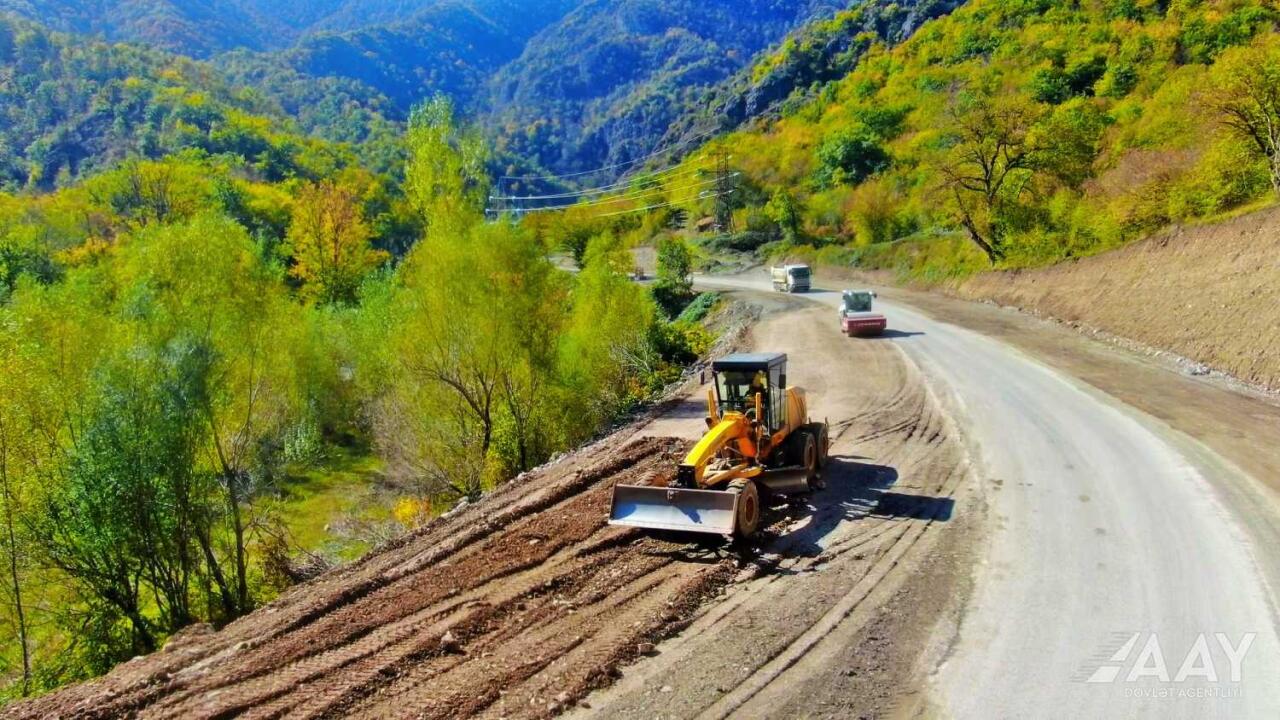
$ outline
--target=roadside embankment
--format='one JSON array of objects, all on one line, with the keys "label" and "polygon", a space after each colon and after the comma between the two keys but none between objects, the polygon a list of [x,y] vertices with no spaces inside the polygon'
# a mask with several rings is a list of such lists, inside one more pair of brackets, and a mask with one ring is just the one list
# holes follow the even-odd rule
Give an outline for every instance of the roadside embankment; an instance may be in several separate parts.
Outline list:
[{"label": "roadside embankment", "polygon": [[947,289],[965,299],[990,301],[1117,336],[1155,349],[1167,351],[1253,384],[1272,389],[1280,389],[1280,208],[1273,208],[1212,225],[1176,227],[1119,250],[1041,269],[982,273]]}]

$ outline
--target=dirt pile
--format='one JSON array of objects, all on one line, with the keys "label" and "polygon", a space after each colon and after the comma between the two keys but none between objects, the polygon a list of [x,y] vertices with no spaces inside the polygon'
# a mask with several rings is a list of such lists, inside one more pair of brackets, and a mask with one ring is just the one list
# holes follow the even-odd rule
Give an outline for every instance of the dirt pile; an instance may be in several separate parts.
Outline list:
[{"label": "dirt pile", "polygon": [[1116,251],[1038,270],[985,273],[960,284],[954,291],[964,298],[987,300],[1095,329],[1154,348],[1168,351],[1250,383],[1274,389],[1280,388],[1280,208],[1257,212],[1214,225],[1178,227]]},{"label": "dirt pile", "polygon": [[577,701],[650,643],[681,628],[700,601],[726,581],[734,570],[726,560],[689,558],[683,546],[604,524],[613,481],[648,482],[669,474],[688,444],[680,440],[644,438],[617,449],[603,442],[509,484],[476,503],[356,562],[295,588],[271,604],[221,630],[194,629],[174,638],[163,651],[124,664],[103,678],[5,709],[5,718],[194,717],[467,717],[474,716],[543,717]]}]

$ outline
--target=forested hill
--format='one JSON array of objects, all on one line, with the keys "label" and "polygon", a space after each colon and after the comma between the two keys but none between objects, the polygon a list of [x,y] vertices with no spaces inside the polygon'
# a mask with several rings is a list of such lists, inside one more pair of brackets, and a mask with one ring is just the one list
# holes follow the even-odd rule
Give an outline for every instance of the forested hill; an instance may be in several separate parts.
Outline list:
[{"label": "forested hill", "polygon": [[[783,104],[779,117],[713,140],[733,154],[740,181],[735,218],[740,234],[715,241],[738,250],[757,248],[762,256],[804,258],[824,264],[888,270],[934,281],[987,269],[1037,266],[1106,251],[1176,223],[1205,222],[1277,201],[1280,190],[1280,146],[1271,130],[1280,125],[1280,12],[1271,0],[1216,0],[1169,4],[1110,0],[1084,4],[1066,0],[971,0],[945,17],[926,24],[900,45],[873,44],[851,70],[815,63],[816,77],[835,77]],[[756,65],[761,79],[808,53],[790,44]],[[710,212],[706,202],[687,214]]]},{"label": "forested hill", "polygon": [[0,0],[0,12],[10,12],[58,31],[93,36],[113,42],[137,42],[198,58],[237,48],[260,50],[287,48],[310,31],[344,31],[401,20],[419,11],[445,5],[460,5],[459,0],[37,0]]},{"label": "forested hill", "polygon": [[[293,171],[287,158],[314,142],[302,136],[285,111],[264,92],[230,83],[211,65],[136,45],[110,44],[52,32],[19,19],[0,16],[0,189],[47,190],[111,167],[129,157],[156,158],[187,149],[210,154],[236,154],[269,178],[279,178]],[[400,130],[379,115],[376,108],[366,109],[329,88],[309,85],[318,97],[308,111],[319,117],[327,111],[330,125],[323,127],[334,139],[360,141],[361,154],[376,170],[393,166]],[[350,132],[359,137],[344,137],[338,119],[349,124]]]},{"label": "forested hill", "polygon": [[[444,93],[466,108],[481,92],[487,78],[520,55],[532,36],[562,18],[583,0],[439,0],[417,12],[390,23],[374,25],[345,32],[321,32],[309,35],[284,51],[266,53],[236,52],[216,59],[232,79],[250,84],[279,99],[293,113],[305,109],[308,89],[302,79],[346,82],[347,93],[367,104],[371,97],[382,96],[390,101],[392,113],[404,117],[412,106],[437,93]],[[325,24],[337,27],[341,16],[332,15]],[[349,22],[360,23],[358,16]]]},{"label": "forested hill", "polygon": [[[86,35],[113,42],[134,41],[195,57],[206,57],[218,51],[242,46],[263,48],[277,46],[297,34],[298,28],[276,12],[260,12],[252,0],[138,0],[131,2],[104,0],[0,0],[0,12],[8,12],[42,24],[56,31]],[[288,3],[262,2],[263,6]]]},{"label": "forested hill", "polygon": [[534,157],[546,167],[569,172],[626,161],[648,153],[674,120],[692,108],[706,90],[751,62],[757,53],[780,40],[795,27],[848,6],[848,0],[807,0],[787,4],[769,0],[599,0],[587,3],[534,38],[519,59],[503,70],[492,82],[492,122],[501,128],[502,140],[519,156]]},{"label": "forested hill", "polygon": [[[0,0],[0,8],[60,30],[90,33],[101,43],[130,40],[138,47],[89,45],[18,22],[0,43],[11,81],[0,87],[0,111],[10,113],[13,122],[0,138],[0,169],[10,187],[36,177],[36,187],[50,188],[60,171],[74,177],[134,152],[146,156],[192,144],[174,133],[202,123],[188,107],[181,118],[171,113],[175,91],[139,98],[139,86],[178,86],[199,92],[199,101],[225,105],[232,97],[255,114],[289,115],[302,131],[328,140],[358,144],[379,171],[395,165],[389,143],[414,106],[441,92],[488,129],[504,171],[572,172],[622,164],[776,109],[782,101],[848,72],[874,41],[902,41],[928,19],[950,12],[961,0],[795,0],[329,0],[301,5],[278,0],[55,0],[46,3]],[[209,57],[207,67],[140,48],[166,49],[193,58]],[[20,107],[28,96],[36,99],[34,114]]]},{"label": "forested hill", "polygon": [[746,121],[779,111],[786,102],[796,107],[827,83],[842,78],[853,70],[864,55],[876,43],[897,44],[907,39],[924,23],[954,11],[965,0],[904,0],[900,2],[867,2],[804,26],[787,38],[777,51],[763,54],[729,79],[716,85],[674,121],[667,133],[667,143],[682,144],[694,138],[734,129]]}]

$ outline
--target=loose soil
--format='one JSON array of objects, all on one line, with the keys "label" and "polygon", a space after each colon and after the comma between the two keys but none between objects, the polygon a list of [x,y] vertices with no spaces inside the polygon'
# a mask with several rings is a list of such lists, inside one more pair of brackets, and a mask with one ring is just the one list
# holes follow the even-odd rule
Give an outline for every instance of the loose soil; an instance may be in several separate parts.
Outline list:
[{"label": "loose soil", "polygon": [[750,544],[654,535],[604,524],[613,482],[663,483],[702,428],[703,389],[667,406],[662,417],[643,427],[630,427],[517,480],[422,530],[286,593],[275,602],[217,632],[204,626],[179,634],[161,652],[123,664],[102,678],[4,709],[4,718],[211,717],[548,717],[568,710],[607,717],[887,716],[913,710],[935,628],[955,625],[982,510],[969,489],[970,466],[957,434],[921,376],[892,342],[844,338],[831,312],[779,296],[752,296],[768,315],[748,343],[757,349],[789,352],[791,382],[809,390],[811,415],[831,422],[833,448],[826,489],[808,497],[772,499],[762,536]]},{"label": "loose soil", "polygon": [[985,273],[959,284],[953,291],[961,297],[990,301],[1094,328],[1190,359],[1253,384],[1280,390],[1280,208],[1273,208],[1212,225],[1176,227],[1119,250],[1035,270]]},{"label": "loose soil", "polygon": [[477,503],[357,562],[295,588],[271,604],[217,632],[202,627],[176,636],[161,652],[126,663],[103,678],[5,709],[6,718],[202,717],[465,717],[491,715],[543,717],[609,680],[613,667],[637,655],[637,648],[674,632],[701,602],[731,577],[732,557],[725,554],[689,554],[697,547],[605,525],[612,482],[652,482],[671,472],[688,445],[680,440],[643,438],[619,448],[603,442],[509,484]]},{"label": "loose soil", "polygon": [[[588,697],[590,708],[574,711],[577,717],[691,718],[758,717],[910,717],[922,711],[921,679],[935,664],[958,625],[984,517],[965,446],[923,378],[892,341],[843,337],[834,312],[791,297],[772,295],[761,301],[808,309],[771,315],[756,329],[752,345],[757,351],[784,349],[789,353],[791,382],[807,389],[813,415],[831,422],[833,443],[826,490],[775,506],[775,522],[765,531],[769,539],[720,601],[707,607],[688,629],[657,647],[657,655],[626,668],[618,684]],[[682,416],[659,420],[663,433],[696,432],[694,399]]]}]

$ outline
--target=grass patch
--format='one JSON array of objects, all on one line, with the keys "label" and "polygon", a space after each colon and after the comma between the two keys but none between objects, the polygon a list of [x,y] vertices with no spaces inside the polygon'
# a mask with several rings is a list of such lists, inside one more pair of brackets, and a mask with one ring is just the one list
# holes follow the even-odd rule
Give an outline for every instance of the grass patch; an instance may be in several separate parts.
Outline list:
[{"label": "grass patch", "polygon": [[342,561],[355,560],[371,548],[370,541],[334,530],[353,521],[384,522],[392,517],[390,503],[379,498],[378,489],[382,466],[381,461],[372,455],[355,453],[345,448],[330,448],[325,461],[317,466],[290,468],[283,484],[281,517],[295,544],[309,552]]}]

